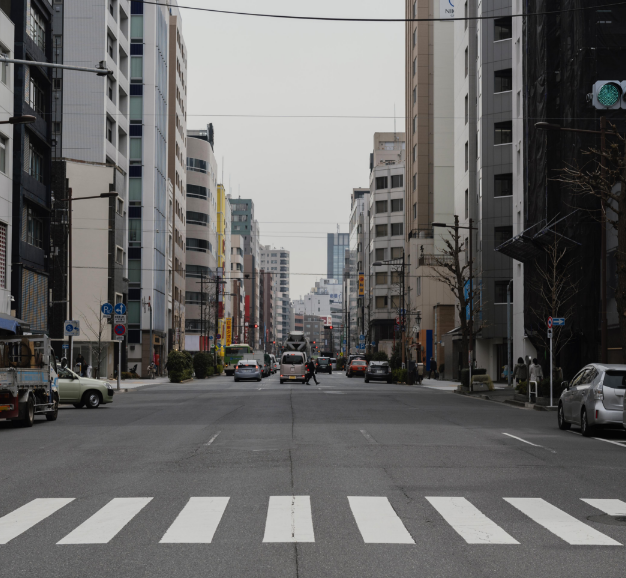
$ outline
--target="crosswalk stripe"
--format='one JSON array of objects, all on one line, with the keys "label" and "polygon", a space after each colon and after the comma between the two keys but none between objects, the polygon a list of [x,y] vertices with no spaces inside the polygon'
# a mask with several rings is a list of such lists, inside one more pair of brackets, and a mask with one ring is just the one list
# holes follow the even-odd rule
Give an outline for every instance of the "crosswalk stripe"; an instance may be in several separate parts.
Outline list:
[{"label": "crosswalk stripe", "polygon": [[520,544],[516,540],[485,515],[466,499],[461,497],[425,497],[439,513],[468,544]]},{"label": "crosswalk stripe", "polygon": [[411,536],[386,497],[354,497],[348,497],[351,510],[363,539],[365,543],[413,544],[415,543]]},{"label": "crosswalk stripe", "polygon": [[229,501],[229,497],[192,497],[174,521],[159,543],[175,543],[206,544],[211,543]]},{"label": "crosswalk stripe", "polygon": [[101,544],[108,543],[120,531],[150,502],[153,498],[114,498],[102,508],[64,538],[57,544]]},{"label": "crosswalk stripe", "polygon": [[310,496],[270,496],[263,543],[289,542],[315,542],[310,501]]},{"label": "crosswalk stripe", "polygon": [[74,498],[37,498],[8,514],[0,518],[0,544],[7,544],[9,541],[23,533],[74,500]]},{"label": "crosswalk stripe", "polygon": [[618,499],[580,499],[583,501],[609,515],[612,516],[626,515],[626,503]]},{"label": "crosswalk stripe", "polygon": [[503,498],[509,503],[536,522],[571,545],[621,545],[620,543],[594,529],[544,500],[540,498]]}]

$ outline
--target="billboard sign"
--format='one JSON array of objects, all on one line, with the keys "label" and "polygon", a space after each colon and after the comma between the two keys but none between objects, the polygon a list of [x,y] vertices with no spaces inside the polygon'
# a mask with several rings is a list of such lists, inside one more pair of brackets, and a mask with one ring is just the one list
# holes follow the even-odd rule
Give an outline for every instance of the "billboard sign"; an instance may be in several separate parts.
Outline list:
[{"label": "billboard sign", "polygon": [[225,340],[225,345],[229,347],[232,343],[232,318],[228,318],[226,319]]},{"label": "billboard sign", "polygon": [[365,292],[365,279],[364,281],[365,276],[363,272],[359,272],[359,278],[358,295],[360,296],[364,296]]},{"label": "billboard sign", "polygon": [[455,16],[455,9],[454,5],[457,0],[440,0],[440,19],[453,19]]}]

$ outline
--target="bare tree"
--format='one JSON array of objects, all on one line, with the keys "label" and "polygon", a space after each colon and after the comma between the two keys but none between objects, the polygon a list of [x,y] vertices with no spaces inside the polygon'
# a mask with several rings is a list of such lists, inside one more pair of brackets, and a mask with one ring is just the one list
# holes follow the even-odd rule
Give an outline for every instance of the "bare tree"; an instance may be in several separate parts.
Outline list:
[{"label": "bare tree", "polygon": [[[80,314],[87,329],[97,341],[91,343],[92,359],[94,354],[97,360],[96,377],[98,380],[100,377],[102,357],[108,348],[108,341],[103,345],[103,338],[110,329],[108,329],[108,319],[102,316],[101,305],[98,312],[90,306],[89,309],[93,315],[90,317],[82,313]],[[98,321],[95,323],[91,322],[94,318]]]},{"label": "bare tree", "polygon": [[615,131],[615,126],[611,131],[607,131],[606,136],[612,140],[601,151],[594,147],[582,153],[589,159],[583,167],[569,166],[560,171],[558,180],[570,187],[574,193],[599,200],[600,207],[589,211],[596,219],[603,220],[617,232],[617,246],[615,255],[617,278],[617,287],[614,288],[619,321],[620,337],[623,359],[626,363],[626,139]]}]

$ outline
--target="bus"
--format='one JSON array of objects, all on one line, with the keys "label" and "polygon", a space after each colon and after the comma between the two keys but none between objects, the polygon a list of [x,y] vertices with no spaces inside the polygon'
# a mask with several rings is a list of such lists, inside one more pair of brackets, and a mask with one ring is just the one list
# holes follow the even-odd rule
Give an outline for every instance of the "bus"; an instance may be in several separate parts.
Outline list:
[{"label": "bus", "polygon": [[234,373],[235,367],[240,360],[245,359],[253,359],[253,348],[246,344],[235,344],[237,345],[226,346],[224,356],[224,370],[227,375],[232,376]]}]

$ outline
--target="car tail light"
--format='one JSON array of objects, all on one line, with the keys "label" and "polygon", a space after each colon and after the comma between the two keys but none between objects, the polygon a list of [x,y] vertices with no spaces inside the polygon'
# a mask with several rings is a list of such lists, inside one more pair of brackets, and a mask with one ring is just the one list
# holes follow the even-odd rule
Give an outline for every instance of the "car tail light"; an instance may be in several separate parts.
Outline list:
[{"label": "car tail light", "polygon": [[599,400],[603,400],[603,381],[602,381],[596,385],[594,389],[594,399]]}]

